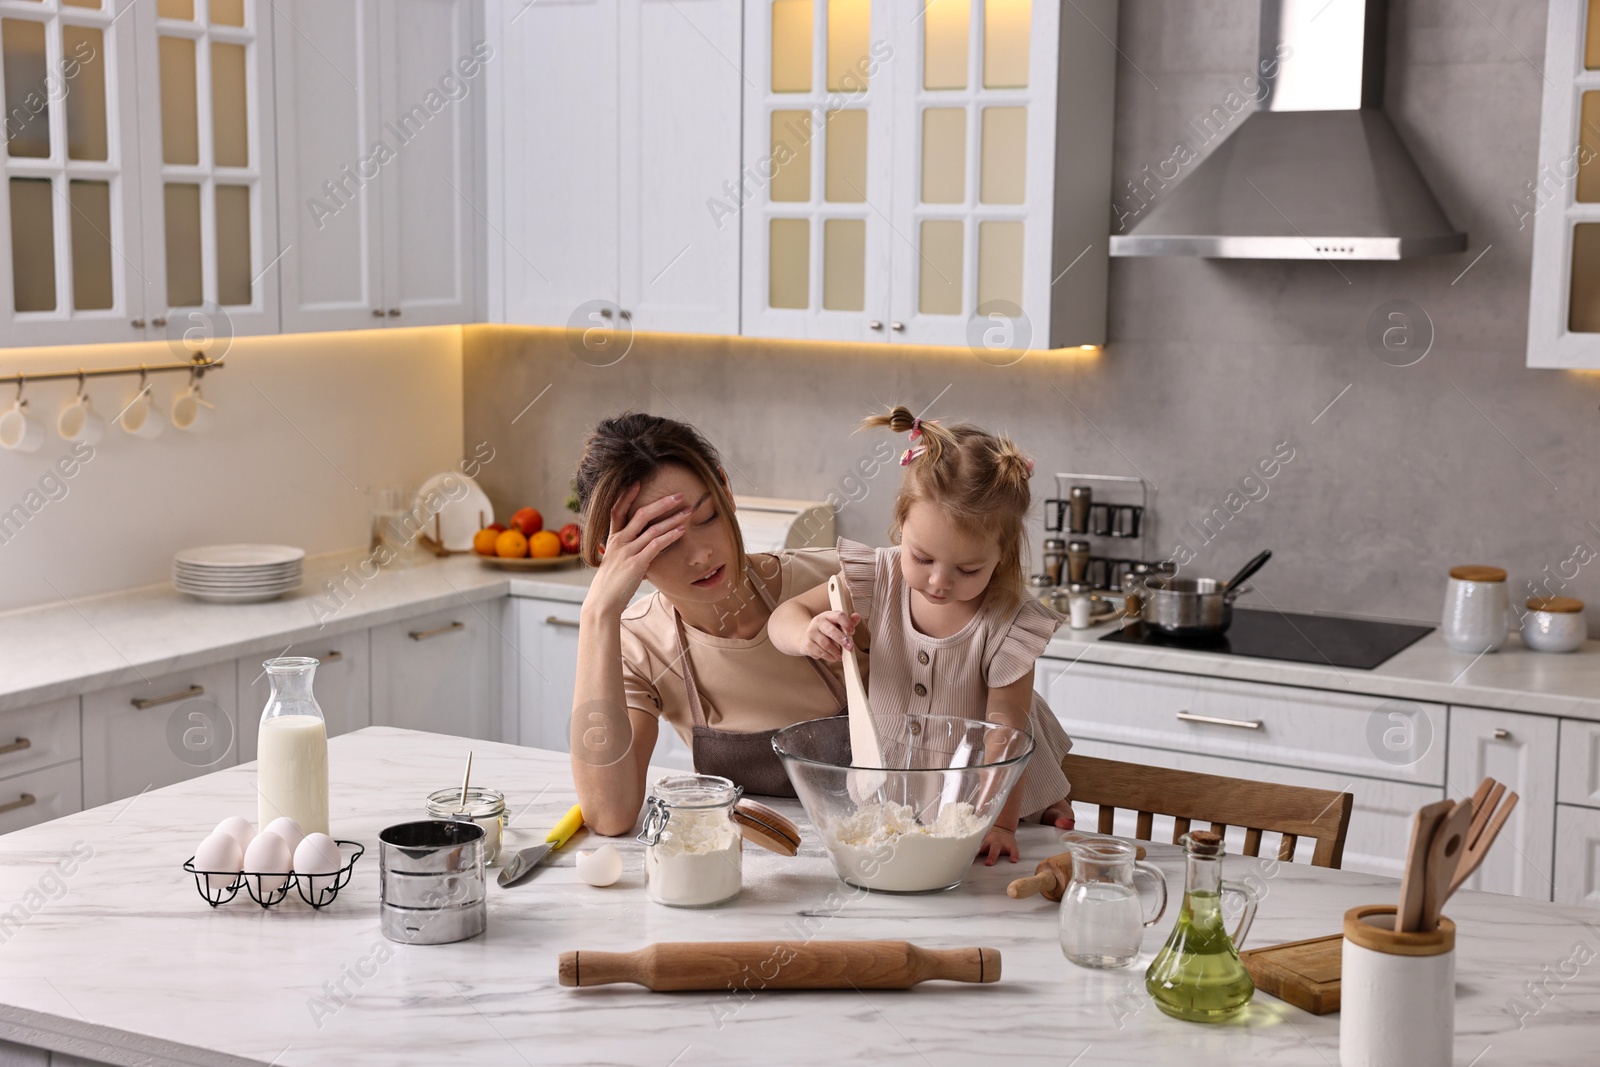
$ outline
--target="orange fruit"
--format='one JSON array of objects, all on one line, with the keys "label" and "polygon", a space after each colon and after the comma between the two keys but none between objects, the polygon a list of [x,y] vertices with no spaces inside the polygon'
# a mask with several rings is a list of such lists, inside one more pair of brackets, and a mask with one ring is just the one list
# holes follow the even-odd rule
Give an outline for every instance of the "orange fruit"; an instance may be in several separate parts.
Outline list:
[{"label": "orange fruit", "polygon": [[503,558],[522,558],[528,555],[528,542],[522,533],[516,530],[507,530],[496,535],[494,546],[496,555]]},{"label": "orange fruit", "polygon": [[477,531],[473,539],[473,548],[476,553],[485,556],[497,556],[497,542],[499,531],[487,527]]},{"label": "orange fruit", "polygon": [[556,532],[543,530],[534,534],[528,541],[528,554],[534,558],[552,558],[561,555],[561,539]]}]

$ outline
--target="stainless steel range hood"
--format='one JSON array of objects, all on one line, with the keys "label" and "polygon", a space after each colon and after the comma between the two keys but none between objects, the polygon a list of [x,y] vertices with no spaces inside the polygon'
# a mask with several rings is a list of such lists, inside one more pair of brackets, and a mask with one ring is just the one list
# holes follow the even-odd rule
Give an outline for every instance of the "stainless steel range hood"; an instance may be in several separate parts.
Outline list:
[{"label": "stainless steel range hood", "polygon": [[1182,148],[1161,166],[1145,170],[1118,198],[1118,213],[1133,228],[1109,239],[1112,256],[1191,256],[1221,258],[1391,260],[1465,250],[1468,238],[1451,225],[1382,107],[1387,0],[1262,0],[1259,77],[1244,78],[1233,100],[1257,98],[1259,107],[1238,122],[1226,102],[1189,124],[1192,139],[1204,143],[1232,121],[1238,127],[1186,177],[1166,172],[1183,167]]}]

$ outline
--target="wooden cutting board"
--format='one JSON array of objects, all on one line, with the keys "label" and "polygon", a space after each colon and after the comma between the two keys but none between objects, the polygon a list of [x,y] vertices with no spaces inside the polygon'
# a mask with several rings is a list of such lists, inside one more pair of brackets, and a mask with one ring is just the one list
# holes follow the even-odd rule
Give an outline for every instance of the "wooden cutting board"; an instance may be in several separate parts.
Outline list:
[{"label": "wooden cutting board", "polygon": [[1240,952],[1240,958],[1259,990],[1316,1015],[1335,1013],[1340,1009],[1341,969],[1343,934],[1334,934],[1321,937]]}]

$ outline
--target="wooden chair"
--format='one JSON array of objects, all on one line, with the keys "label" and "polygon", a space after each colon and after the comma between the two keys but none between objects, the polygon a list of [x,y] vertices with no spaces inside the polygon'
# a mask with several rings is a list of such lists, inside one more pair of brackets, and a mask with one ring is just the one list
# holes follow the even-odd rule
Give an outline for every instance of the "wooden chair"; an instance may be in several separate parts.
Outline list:
[{"label": "wooden chair", "polygon": [[1062,759],[1062,768],[1071,783],[1070,801],[1099,805],[1098,832],[1112,834],[1116,808],[1137,812],[1136,839],[1151,841],[1153,816],[1158,814],[1175,818],[1174,843],[1196,823],[1208,823],[1212,831],[1224,835],[1230,825],[1245,829],[1243,855],[1258,857],[1263,831],[1282,833],[1277,859],[1291,862],[1299,837],[1312,837],[1316,842],[1312,865],[1339,869],[1353,803],[1352,793],[1267,783],[1070,754]]}]

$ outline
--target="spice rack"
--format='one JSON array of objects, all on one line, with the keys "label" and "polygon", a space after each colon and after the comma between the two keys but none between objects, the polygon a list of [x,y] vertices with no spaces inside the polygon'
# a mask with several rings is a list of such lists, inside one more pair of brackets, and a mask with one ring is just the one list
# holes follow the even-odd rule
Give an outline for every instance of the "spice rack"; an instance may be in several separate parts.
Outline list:
[{"label": "spice rack", "polygon": [[[1155,490],[1143,477],[1065,472],[1055,474],[1055,495],[1045,501],[1044,525],[1050,538],[1090,545],[1083,569],[1083,580],[1094,592],[1121,594],[1125,576],[1146,571],[1159,565],[1150,561],[1151,501]],[[1071,584],[1072,567],[1070,546],[1060,569],[1059,586]]]}]

